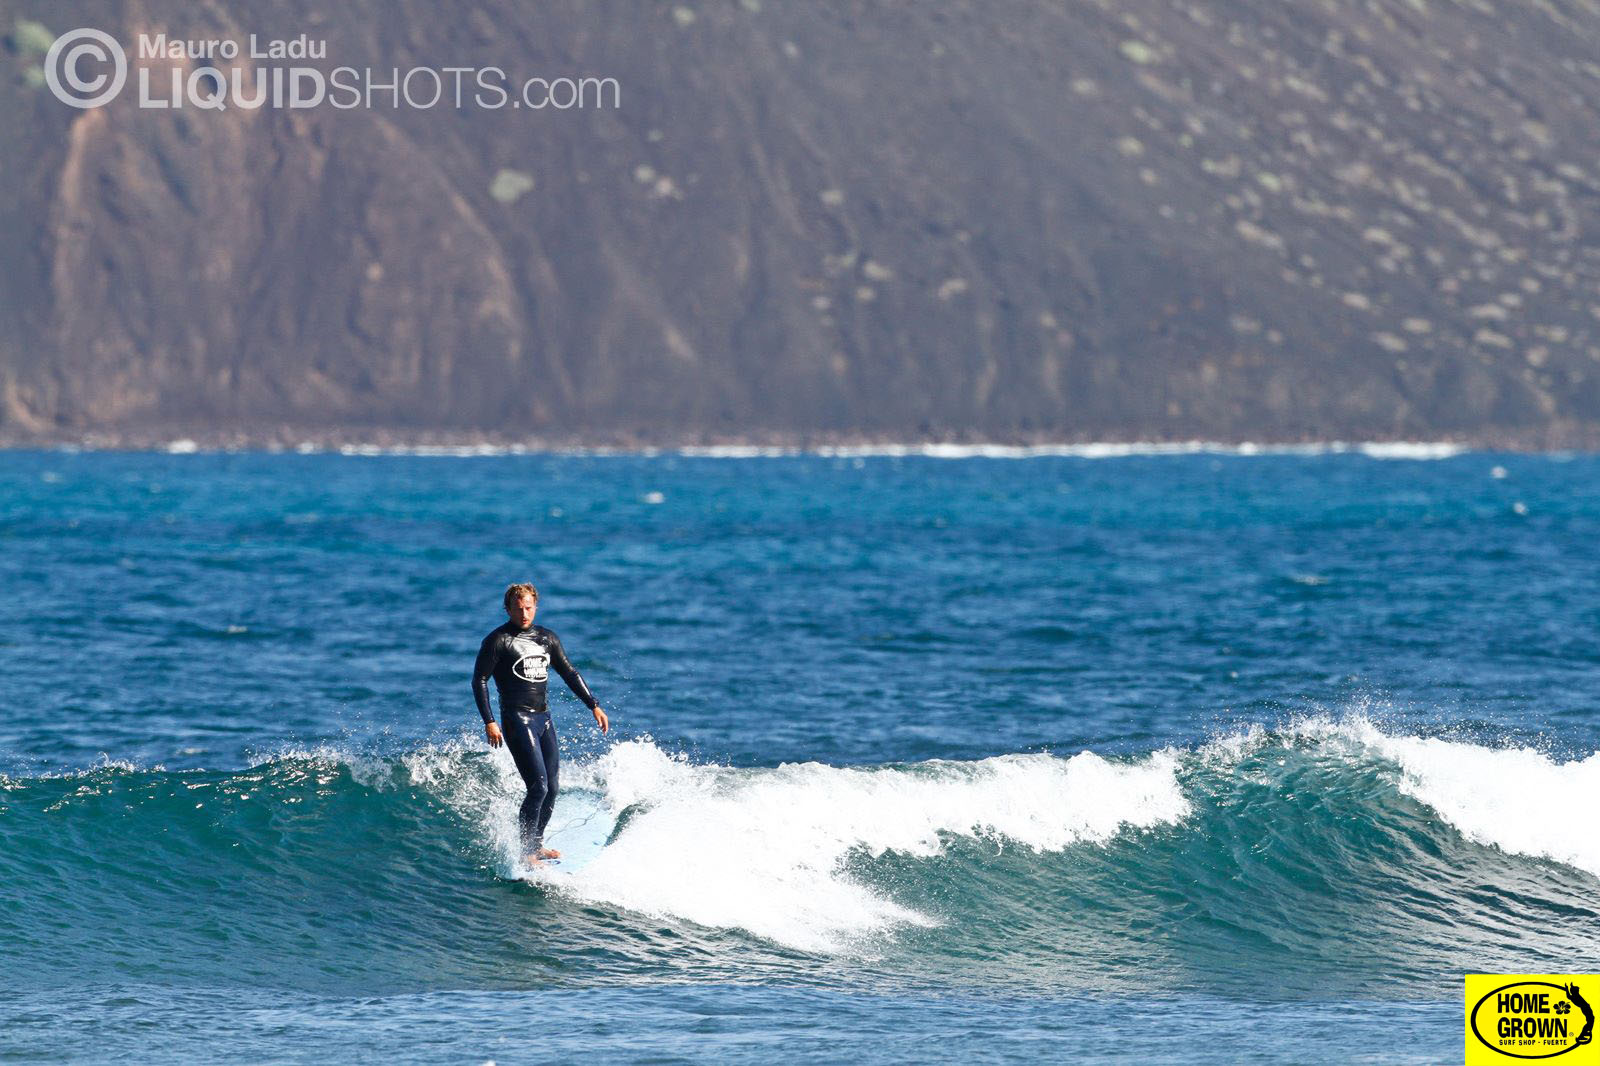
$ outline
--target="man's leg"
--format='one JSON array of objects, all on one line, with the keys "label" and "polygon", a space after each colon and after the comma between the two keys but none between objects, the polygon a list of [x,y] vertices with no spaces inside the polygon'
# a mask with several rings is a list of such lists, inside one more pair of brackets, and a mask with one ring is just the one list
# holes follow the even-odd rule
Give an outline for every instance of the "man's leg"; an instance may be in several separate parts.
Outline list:
[{"label": "man's leg", "polygon": [[541,753],[539,739],[534,736],[529,725],[549,721],[540,714],[527,718],[512,713],[506,717],[503,726],[504,739],[527,789],[526,795],[519,810],[519,824],[521,845],[525,854],[532,854],[541,847],[543,824],[539,816],[553,785],[546,775],[546,765]]},{"label": "man's leg", "polygon": [[547,789],[540,806],[537,821],[537,838],[542,842],[545,829],[550,819],[558,792],[559,750],[553,720],[546,719],[547,723],[537,739],[540,759],[543,765]]}]

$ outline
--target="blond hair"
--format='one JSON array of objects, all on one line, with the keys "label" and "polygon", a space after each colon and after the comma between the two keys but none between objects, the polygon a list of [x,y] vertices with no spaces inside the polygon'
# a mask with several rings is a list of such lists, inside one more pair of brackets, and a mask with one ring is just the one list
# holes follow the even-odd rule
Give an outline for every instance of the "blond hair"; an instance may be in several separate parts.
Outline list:
[{"label": "blond hair", "polygon": [[508,610],[524,595],[531,596],[536,606],[539,598],[539,594],[535,586],[530,583],[515,583],[506,588],[503,598],[504,607]]}]

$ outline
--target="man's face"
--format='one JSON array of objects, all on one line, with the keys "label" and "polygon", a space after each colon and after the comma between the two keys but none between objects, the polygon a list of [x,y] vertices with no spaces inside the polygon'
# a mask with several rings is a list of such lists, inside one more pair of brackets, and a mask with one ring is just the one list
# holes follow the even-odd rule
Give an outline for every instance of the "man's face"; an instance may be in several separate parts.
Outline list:
[{"label": "man's face", "polygon": [[526,629],[530,627],[533,621],[537,607],[536,602],[532,596],[524,594],[507,608],[508,618],[520,629]]}]

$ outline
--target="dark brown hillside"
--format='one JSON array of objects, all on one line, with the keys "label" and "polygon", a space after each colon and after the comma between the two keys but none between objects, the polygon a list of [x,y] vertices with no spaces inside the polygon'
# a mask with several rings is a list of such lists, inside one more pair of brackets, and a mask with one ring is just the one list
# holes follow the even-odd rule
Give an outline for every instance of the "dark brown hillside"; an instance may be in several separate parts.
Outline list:
[{"label": "dark brown hillside", "polygon": [[[108,435],[491,434],[569,440],[872,437],[1594,440],[1600,417],[1600,10],[1589,0],[1154,0],[545,2],[5,2],[0,10],[0,435],[9,440]],[[620,110],[140,110],[130,90],[102,110],[76,111],[52,97],[36,73],[51,35],[79,26],[192,39],[309,35],[328,42],[322,67],[498,66],[513,74],[613,76],[622,87]]]}]

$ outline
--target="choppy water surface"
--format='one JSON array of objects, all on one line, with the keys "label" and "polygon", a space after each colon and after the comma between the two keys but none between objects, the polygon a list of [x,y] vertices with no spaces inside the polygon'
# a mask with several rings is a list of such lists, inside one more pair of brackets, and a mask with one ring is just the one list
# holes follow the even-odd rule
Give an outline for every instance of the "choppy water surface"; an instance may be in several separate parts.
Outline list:
[{"label": "choppy water surface", "polygon": [[[535,1061],[547,1058],[1159,1061],[1447,1061],[1459,1058],[1463,972],[1592,970],[1600,937],[1600,757],[1600,459],[1470,454],[904,456],[518,456],[140,455],[13,452],[0,461],[0,1055],[78,1059]],[[511,842],[519,786],[508,756],[484,746],[467,685],[472,658],[509,580],[541,585],[540,622],[556,629],[618,727],[603,740],[565,692],[557,700],[565,788],[596,796],[619,827],[601,858],[578,874],[525,881]]]}]

